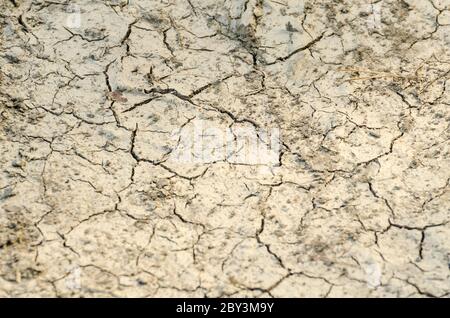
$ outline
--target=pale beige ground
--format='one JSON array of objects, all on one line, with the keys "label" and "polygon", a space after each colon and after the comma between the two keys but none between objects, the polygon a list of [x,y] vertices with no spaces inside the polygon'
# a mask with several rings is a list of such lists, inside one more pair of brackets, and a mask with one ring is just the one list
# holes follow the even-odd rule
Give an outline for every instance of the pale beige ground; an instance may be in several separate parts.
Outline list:
[{"label": "pale beige ground", "polygon": [[[381,0],[371,5],[369,0],[320,1],[268,0],[155,0],[71,1],[81,7],[81,27],[73,27],[66,0],[1,0],[2,33],[0,55],[0,296],[78,296],[313,297],[359,296],[364,297],[448,297],[450,293],[450,0]],[[169,156],[181,144],[169,136],[175,130],[187,129],[197,121],[216,127],[280,129],[283,146],[274,166],[230,162],[226,157],[207,163],[180,163]]]}]

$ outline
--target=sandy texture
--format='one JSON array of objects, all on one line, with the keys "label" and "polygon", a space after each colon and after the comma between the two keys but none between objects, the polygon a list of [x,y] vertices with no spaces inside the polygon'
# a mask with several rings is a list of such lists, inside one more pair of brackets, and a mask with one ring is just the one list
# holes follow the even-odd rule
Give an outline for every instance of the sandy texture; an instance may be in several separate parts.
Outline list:
[{"label": "sandy texture", "polygon": [[[34,296],[236,297],[448,297],[450,293],[450,0],[331,1],[257,0],[75,0],[4,0],[0,3],[2,31],[0,58],[0,296]],[[246,138],[267,146],[278,132],[281,143],[262,154],[245,142]],[[199,142],[195,130],[208,150],[192,151]]]}]

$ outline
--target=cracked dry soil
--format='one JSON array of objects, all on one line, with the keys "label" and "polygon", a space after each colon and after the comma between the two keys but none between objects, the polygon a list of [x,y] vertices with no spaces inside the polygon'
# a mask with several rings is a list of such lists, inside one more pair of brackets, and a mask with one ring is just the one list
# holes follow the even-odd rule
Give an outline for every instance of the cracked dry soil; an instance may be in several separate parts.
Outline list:
[{"label": "cracked dry soil", "polygon": [[[158,0],[74,0],[2,0],[0,6],[2,30],[0,61],[0,297],[101,297],[105,296],[134,297],[448,297],[450,293],[450,0],[382,0],[375,2],[355,0]],[[171,133],[190,130],[197,123],[229,131],[247,130],[259,137],[260,129],[279,129],[281,146],[274,162],[258,164],[232,160],[219,151],[212,161],[175,161],[171,154],[183,145]],[[226,146],[213,135],[209,141],[216,151]]]}]

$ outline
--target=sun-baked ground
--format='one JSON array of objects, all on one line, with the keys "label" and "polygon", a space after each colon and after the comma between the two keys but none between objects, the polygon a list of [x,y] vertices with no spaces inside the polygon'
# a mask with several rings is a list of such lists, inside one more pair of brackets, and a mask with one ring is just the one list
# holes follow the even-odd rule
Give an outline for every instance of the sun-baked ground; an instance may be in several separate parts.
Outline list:
[{"label": "sun-baked ground", "polygon": [[[332,0],[160,0],[78,0],[2,0],[1,6],[0,86],[0,296],[13,296],[235,297],[444,297],[450,295],[450,0]],[[264,147],[252,148],[252,141]]]}]

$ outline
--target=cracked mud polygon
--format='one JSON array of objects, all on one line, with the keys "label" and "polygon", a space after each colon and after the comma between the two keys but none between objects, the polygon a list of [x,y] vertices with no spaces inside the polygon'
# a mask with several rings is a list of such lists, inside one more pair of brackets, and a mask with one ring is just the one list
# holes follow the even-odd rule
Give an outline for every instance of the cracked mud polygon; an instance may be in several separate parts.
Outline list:
[{"label": "cracked mud polygon", "polygon": [[131,0],[91,1],[1,0],[0,81],[0,297],[448,297],[450,293],[450,0],[313,1],[273,0]]}]

